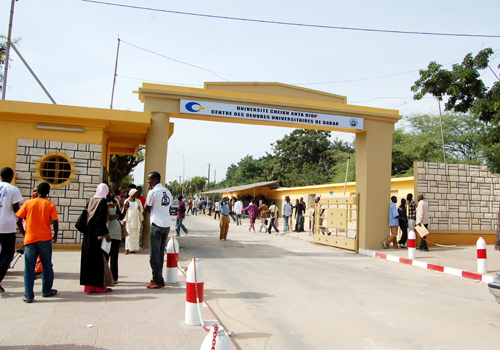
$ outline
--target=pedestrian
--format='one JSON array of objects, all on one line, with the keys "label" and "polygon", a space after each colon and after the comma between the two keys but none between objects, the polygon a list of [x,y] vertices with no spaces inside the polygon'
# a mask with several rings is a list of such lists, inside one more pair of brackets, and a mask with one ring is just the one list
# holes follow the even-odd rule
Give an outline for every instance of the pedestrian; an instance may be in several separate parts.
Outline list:
[{"label": "pedestrian", "polygon": [[192,214],[196,216],[197,216],[199,201],[198,197],[195,197],[194,201],[193,199],[192,208]]},{"label": "pedestrian", "polygon": [[129,254],[139,250],[140,248],[140,231],[142,223],[144,220],[143,212],[144,214],[144,209],[140,200],[138,200],[138,191],[135,189],[131,189],[129,192],[129,198],[124,202],[123,213],[123,221],[125,225],[128,235],[125,239],[125,254]]},{"label": "pedestrian", "polygon": [[394,250],[398,248],[398,244],[397,239],[399,223],[399,213],[396,206],[397,200],[397,196],[391,196],[391,202],[389,210],[389,222],[390,230],[391,234],[389,238],[381,242],[386,250],[392,242]]},{"label": "pedestrian", "polygon": [[227,202],[229,201],[228,197],[224,197],[221,202],[220,205],[220,212],[221,216],[220,221],[220,240],[227,241],[227,237],[229,225],[229,215],[230,211],[229,206]]},{"label": "pedestrian", "polygon": [[229,215],[233,220],[233,222],[237,222],[236,221],[235,215],[233,209],[233,204],[234,196],[232,200],[229,200],[228,198],[227,203],[229,206],[230,211]]},{"label": "pedestrian", "polygon": [[104,238],[107,242],[111,241],[106,223],[108,216],[107,201],[106,197],[110,189],[107,184],[102,183],[97,186],[96,193],[91,197],[87,206],[87,224],[88,228],[84,234],[82,242],[80,276],[80,285],[84,285],[84,290],[86,294],[95,293],[102,293],[112,291],[108,286],[113,286],[113,280],[108,280],[106,277],[109,270],[103,250],[101,248]]},{"label": "pedestrian", "polygon": [[186,235],[189,233],[188,230],[183,223],[183,221],[185,218],[186,208],[186,204],[183,200],[183,196],[179,194],[178,198],[178,202],[179,201],[177,214],[176,219],[176,236],[180,236],[180,229],[182,229]]},{"label": "pedestrian", "polygon": [[313,207],[312,220],[312,228],[313,236],[315,233],[315,214],[317,209],[319,209],[317,204],[319,203],[320,199],[320,197],[316,197],[314,202],[315,204],[314,209]]},{"label": "pedestrian", "polygon": [[193,216],[193,202],[192,198],[189,198],[188,203],[188,209],[187,214],[191,213]]},{"label": "pedestrian", "polygon": [[149,289],[160,289],[165,287],[163,275],[163,268],[165,248],[172,222],[170,215],[170,208],[172,201],[172,195],[168,189],[161,185],[161,176],[158,172],[154,171],[148,175],[148,189],[145,212],[150,214],[150,223],[151,227],[150,236],[150,263],[153,277],[150,284],[146,286]]},{"label": "pedestrian", "polygon": [[407,221],[406,204],[406,200],[402,197],[400,206],[398,207],[399,219],[399,226],[401,230],[402,233],[401,238],[398,242],[401,248],[405,248],[405,243],[406,245],[408,231],[407,228]]},{"label": "pedestrian", "polygon": [[414,231],[416,218],[416,205],[414,201],[413,200],[413,195],[410,193],[408,193],[406,198],[407,202],[407,212],[408,228],[408,232],[413,231]]},{"label": "pedestrian", "polygon": [[209,198],[207,202],[208,216],[211,216],[211,214],[213,203],[211,199]]},{"label": "pedestrian", "polygon": [[109,192],[107,196],[108,220],[106,225],[108,229],[111,241],[111,245],[109,255],[105,254],[110,265],[110,270],[113,277],[114,284],[118,284],[118,262],[122,231],[122,226],[119,219],[123,219],[123,214],[121,213],[119,204],[114,197],[113,192],[111,187],[109,185]]},{"label": "pedestrian", "polygon": [[[422,225],[427,229],[428,229],[429,219],[429,214],[428,205],[424,198],[423,194],[419,194],[417,197],[418,204],[417,208],[416,217],[416,225],[418,226],[422,226]],[[429,251],[428,247],[427,242],[424,237],[421,237],[421,240],[419,250],[428,252]]]},{"label": "pedestrian", "polygon": [[282,212],[284,224],[284,232],[287,232],[288,230],[288,223],[289,219],[292,215],[292,207],[290,203],[290,198],[291,197],[287,196],[285,197],[285,201],[282,206]]},{"label": "pedestrian", "polygon": [[305,208],[303,202],[298,199],[296,199],[295,211],[296,223],[294,232],[304,232],[304,218],[303,216],[305,212]]},{"label": "pedestrian", "polygon": [[146,198],[142,196],[143,191],[143,187],[141,186],[137,186],[137,190],[138,196],[137,194],[137,199],[139,199],[144,209],[145,206],[146,200]]},{"label": "pedestrian", "polygon": [[[58,217],[55,204],[49,201],[47,197],[50,191],[50,184],[43,182],[38,185],[37,198],[27,200],[20,209],[16,212],[16,216],[26,220],[26,230],[22,229],[21,232],[24,237],[24,242],[25,250],[24,255],[25,259],[24,280],[25,293],[22,299],[25,303],[32,303],[34,299],[34,293],[35,267],[38,255],[42,263],[42,297],[51,297],[57,294],[57,289],[52,289],[54,277],[52,261],[52,244],[57,243],[58,229]],[[51,225],[51,220],[53,226],[54,234],[52,234]]]},{"label": "pedestrian", "polygon": [[206,214],[206,210],[207,202],[205,198],[203,198],[202,201],[202,211],[204,215]]},{"label": "pedestrian", "polygon": [[240,197],[238,197],[238,199],[234,205],[234,211],[236,215],[236,225],[242,225],[242,214],[243,204]]},{"label": "pedestrian", "polygon": [[274,228],[277,236],[279,232],[279,231],[275,224],[275,222],[278,218],[279,216],[279,212],[278,208],[275,204],[275,201],[272,201],[271,204],[270,208],[269,206],[269,211],[271,218],[270,223],[268,229],[268,234],[271,234],[272,228]]},{"label": "pedestrian", "polygon": [[256,203],[257,203],[257,200],[254,201],[256,202],[251,202],[250,200],[250,204],[246,207],[242,209],[244,211],[248,211],[250,222],[249,233],[252,228],[255,233],[255,222],[259,212],[259,208]]},{"label": "pedestrian", "polygon": [[2,281],[8,270],[15,253],[16,229],[16,224],[21,231],[22,227],[22,220],[18,220],[15,214],[19,209],[23,198],[19,190],[16,186],[10,184],[14,177],[14,171],[9,167],[4,167],[0,173],[1,178],[0,187],[0,264],[0,294],[5,291],[1,284]]},{"label": "pedestrian", "polygon": [[[35,266],[35,275],[37,275],[42,273],[42,265],[41,260],[39,255]],[[31,199],[38,198],[38,187],[36,184],[32,190],[32,194]],[[26,231],[25,221],[24,219],[23,222],[23,227]]]},{"label": "pedestrian", "polygon": [[216,220],[218,215],[219,219],[220,219],[220,202],[218,201],[216,201],[214,205],[214,220]]},{"label": "pedestrian", "polygon": [[265,232],[269,229],[267,227],[268,219],[267,221],[269,211],[269,207],[267,205],[265,201],[263,201],[261,205],[259,207],[259,214],[261,222],[261,225],[259,229],[259,232],[262,232],[262,228],[264,228],[264,232]]}]

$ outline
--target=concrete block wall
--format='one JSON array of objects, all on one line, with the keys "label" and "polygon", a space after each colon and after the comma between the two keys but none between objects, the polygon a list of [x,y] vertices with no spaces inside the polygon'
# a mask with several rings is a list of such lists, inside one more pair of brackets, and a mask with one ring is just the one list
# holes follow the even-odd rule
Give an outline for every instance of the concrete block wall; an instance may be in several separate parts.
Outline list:
[{"label": "concrete block wall", "polygon": [[[24,200],[30,199],[32,188],[41,181],[37,177],[35,169],[39,159],[46,154],[52,152],[60,152],[66,154],[75,164],[75,174],[71,182],[63,188],[51,189],[49,199],[56,205],[59,218],[59,227],[58,244],[81,244],[81,233],[74,228],[75,223],[90,197],[94,195],[97,185],[102,182],[103,167],[101,161],[101,154],[102,146],[98,144],[89,144],[26,139],[18,139],[16,167],[16,185],[20,190]],[[23,239],[18,237],[18,243]]]},{"label": "concrete block wall", "polygon": [[500,200],[500,175],[489,172],[486,166],[457,164],[431,163],[420,162],[415,163],[416,173],[415,180],[417,194],[423,194],[427,201],[429,206],[431,230],[456,232],[461,231],[496,231],[497,222]]}]

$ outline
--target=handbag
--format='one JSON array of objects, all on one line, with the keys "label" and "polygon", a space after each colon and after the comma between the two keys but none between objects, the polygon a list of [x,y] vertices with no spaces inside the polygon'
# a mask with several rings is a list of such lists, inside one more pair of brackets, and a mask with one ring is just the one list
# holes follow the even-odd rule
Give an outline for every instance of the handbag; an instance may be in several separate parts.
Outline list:
[{"label": "handbag", "polygon": [[88,229],[88,225],[87,220],[88,216],[88,212],[86,208],[84,208],[81,213],[75,224],[75,228],[82,233],[87,233]]},{"label": "handbag", "polygon": [[128,235],[129,237],[129,235],[126,229],[126,225],[124,221],[121,226],[122,231],[121,234],[121,238],[123,239],[127,237]]}]

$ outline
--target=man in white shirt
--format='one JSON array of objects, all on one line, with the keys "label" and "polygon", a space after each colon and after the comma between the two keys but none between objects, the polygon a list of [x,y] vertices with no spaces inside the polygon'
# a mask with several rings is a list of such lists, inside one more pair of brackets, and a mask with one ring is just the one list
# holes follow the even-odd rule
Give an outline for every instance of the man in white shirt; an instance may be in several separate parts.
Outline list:
[{"label": "man in white shirt", "polygon": [[145,212],[150,214],[150,263],[152,270],[153,279],[151,280],[151,284],[147,285],[147,289],[160,289],[165,287],[163,276],[164,252],[170,229],[170,227],[173,223],[170,214],[170,208],[172,201],[172,195],[168,189],[161,185],[161,175],[155,171],[148,174],[148,190],[146,202]]},{"label": "man in white shirt", "polygon": [[[15,253],[16,229],[16,224],[21,230],[22,226],[22,221],[17,218],[14,214],[20,209],[20,204],[23,200],[22,196],[18,188],[10,184],[14,177],[13,169],[6,167],[1,170],[0,195],[0,283],[1,283],[6,274]],[[0,293],[5,292],[4,288],[0,285]]]},{"label": "man in white shirt", "polygon": [[290,198],[291,197],[287,196],[285,197],[285,201],[282,206],[282,213],[284,221],[284,232],[287,232],[288,230],[288,225],[289,217],[291,217],[292,213],[292,207],[290,203]]},{"label": "man in white shirt", "polygon": [[[428,205],[424,200],[424,196],[420,193],[417,198],[418,199],[418,203],[416,217],[416,225],[419,226],[425,226],[425,228],[428,228],[429,218],[429,214]],[[421,238],[421,241],[419,249],[421,251],[429,251],[428,248],[425,238]]]},{"label": "man in white shirt", "polygon": [[237,201],[234,205],[234,211],[236,215],[236,225],[242,225],[242,214],[243,204],[240,198],[239,197]]}]

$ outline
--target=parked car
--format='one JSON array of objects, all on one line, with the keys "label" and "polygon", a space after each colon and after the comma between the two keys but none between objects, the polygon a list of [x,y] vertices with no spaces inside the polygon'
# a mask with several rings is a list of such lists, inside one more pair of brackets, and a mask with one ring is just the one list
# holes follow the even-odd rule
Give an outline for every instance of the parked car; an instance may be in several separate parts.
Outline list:
[{"label": "parked car", "polygon": [[179,204],[179,200],[174,200],[171,205],[170,208],[170,215],[176,215],[178,211]]}]

